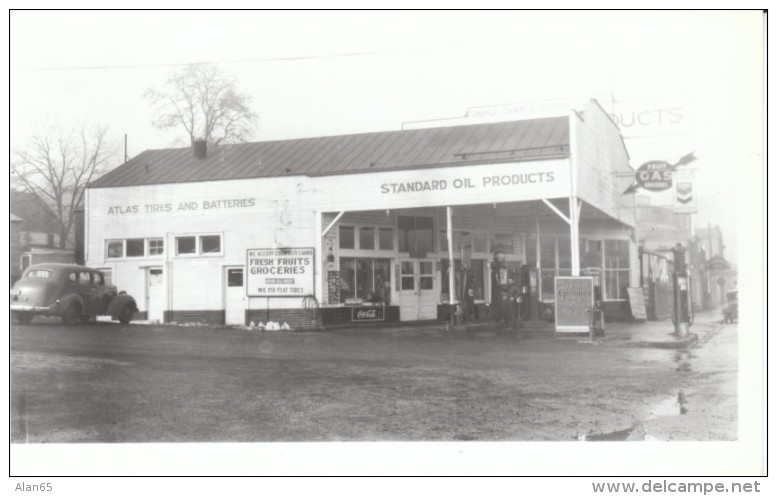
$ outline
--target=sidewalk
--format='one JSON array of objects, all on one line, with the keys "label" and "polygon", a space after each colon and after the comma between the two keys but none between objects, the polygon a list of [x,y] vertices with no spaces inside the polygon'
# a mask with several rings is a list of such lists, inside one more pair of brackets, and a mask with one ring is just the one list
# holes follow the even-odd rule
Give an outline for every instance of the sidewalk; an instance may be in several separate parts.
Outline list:
[{"label": "sidewalk", "polygon": [[648,321],[628,323],[615,322],[607,323],[604,340],[611,341],[628,341],[632,344],[639,346],[661,348],[685,348],[693,346],[700,340],[704,341],[709,334],[722,326],[722,317],[719,309],[713,309],[696,314],[687,335],[682,337],[675,336],[674,325],[670,319],[659,321]]}]

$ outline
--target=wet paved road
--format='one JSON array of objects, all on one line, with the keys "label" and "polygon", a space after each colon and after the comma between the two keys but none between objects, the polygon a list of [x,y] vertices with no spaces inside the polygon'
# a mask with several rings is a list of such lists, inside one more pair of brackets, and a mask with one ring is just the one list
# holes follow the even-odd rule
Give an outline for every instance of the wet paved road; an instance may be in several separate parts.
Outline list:
[{"label": "wet paved road", "polygon": [[736,435],[736,326],[729,325],[705,335],[703,344],[689,352],[629,347],[625,342],[591,343],[582,338],[527,338],[511,332],[452,332],[419,328],[352,330],[311,333],[254,332],[241,329],[104,324],[70,327],[47,323],[11,327],[12,442],[326,441],[331,440],[553,440],[734,439]]}]

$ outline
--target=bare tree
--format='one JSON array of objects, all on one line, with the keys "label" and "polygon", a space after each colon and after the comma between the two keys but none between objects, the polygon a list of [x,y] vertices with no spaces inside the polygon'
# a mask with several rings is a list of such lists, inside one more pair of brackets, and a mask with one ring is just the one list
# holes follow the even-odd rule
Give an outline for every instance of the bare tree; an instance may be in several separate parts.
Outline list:
[{"label": "bare tree", "polygon": [[143,94],[152,105],[154,110],[153,126],[165,130],[181,128],[187,133],[190,141],[205,140],[211,144],[242,142],[249,138],[253,131],[257,117],[249,106],[251,100],[249,96],[238,91],[235,78],[223,72],[213,65],[199,64],[187,66],[180,71],[170,75],[163,90],[150,88]]},{"label": "bare tree", "polygon": [[74,212],[82,207],[85,189],[88,183],[107,171],[108,164],[118,148],[108,145],[106,127],[89,128],[85,125],[81,125],[69,131],[62,131],[58,126],[49,126],[44,130],[35,130],[27,142],[25,148],[14,152],[12,166],[12,184],[39,197],[54,212],[60,231],[60,248],[66,247],[74,222]]}]

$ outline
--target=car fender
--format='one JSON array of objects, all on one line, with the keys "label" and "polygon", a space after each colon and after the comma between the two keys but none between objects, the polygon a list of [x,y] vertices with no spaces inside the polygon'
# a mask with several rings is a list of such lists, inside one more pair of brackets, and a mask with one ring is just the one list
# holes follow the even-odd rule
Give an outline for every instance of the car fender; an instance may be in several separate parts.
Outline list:
[{"label": "car fender", "polygon": [[106,311],[107,315],[117,316],[122,310],[127,305],[131,305],[134,311],[137,311],[137,305],[135,299],[131,296],[127,294],[119,294],[112,300]]},{"label": "car fender", "polygon": [[71,293],[59,299],[55,303],[55,307],[57,312],[62,312],[75,302],[79,304],[82,309],[84,308],[83,300],[81,296],[75,293]]}]

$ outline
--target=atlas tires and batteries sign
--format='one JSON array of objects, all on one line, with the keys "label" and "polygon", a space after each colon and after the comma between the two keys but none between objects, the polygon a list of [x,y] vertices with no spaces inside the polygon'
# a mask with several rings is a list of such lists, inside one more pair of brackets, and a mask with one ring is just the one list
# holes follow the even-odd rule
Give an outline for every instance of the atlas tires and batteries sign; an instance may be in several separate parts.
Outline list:
[{"label": "atlas tires and batteries sign", "polygon": [[248,297],[301,297],[314,294],[315,248],[260,248],[247,250],[246,273],[246,289]]}]

